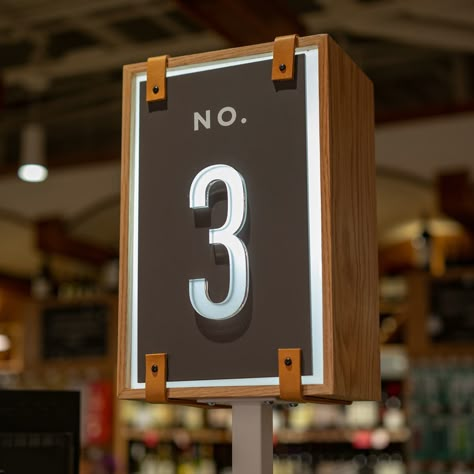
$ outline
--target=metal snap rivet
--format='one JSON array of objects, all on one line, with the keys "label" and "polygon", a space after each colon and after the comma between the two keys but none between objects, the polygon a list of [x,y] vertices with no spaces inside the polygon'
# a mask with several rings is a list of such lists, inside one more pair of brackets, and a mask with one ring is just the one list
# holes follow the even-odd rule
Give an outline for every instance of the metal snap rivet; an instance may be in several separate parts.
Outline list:
[{"label": "metal snap rivet", "polygon": [[154,364],[155,365],[152,365],[151,369],[153,373],[157,373],[158,371],[158,365]]},{"label": "metal snap rivet", "polygon": [[286,366],[291,366],[292,364],[292,359],[288,357],[289,358],[284,359],[286,360],[284,361]]},{"label": "metal snap rivet", "polygon": [[284,64],[280,64],[279,66],[279,70],[282,72],[284,72],[286,69],[286,65]]},{"label": "metal snap rivet", "polygon": [[159,92],[159,88],[156,84],[153,88],[153,93],[156,94]]}]

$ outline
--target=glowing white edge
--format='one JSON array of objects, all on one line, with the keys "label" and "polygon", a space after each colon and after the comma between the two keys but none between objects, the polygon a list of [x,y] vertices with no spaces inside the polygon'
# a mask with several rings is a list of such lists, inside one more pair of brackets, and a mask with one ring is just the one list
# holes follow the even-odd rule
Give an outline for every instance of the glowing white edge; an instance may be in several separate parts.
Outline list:
[{"label": "glowing white edge", "polygon": [[319,374],[308,377],[302,377],[304,384],[322,384],[324,371],[323,360],[323,303],[322,289],[323,285],[322,272],[322,239],[321,216],[320,166],[319,107],[319,82],[318,49],[306,53],[306,121],[307,149],[307,174],[309,251],[310,267],[311,322],[312,330],[312,352],[313,374]]},{"label": "glowing white edge", "polygon": [[138,383],[137,364],[138,324],[137,325],[138,303],[138,221],[139,158],[139,111],[140,83],[137,81],[132,89],[132,104],[136,104],[137,107],[131,109],[131,126],[130,149],[131,156],[130,169],[130,183],[133,183],[132,188],[129,195],[132,200],[128,207],[133,210],[130,219],[133,223],[129,232],[129,246],[132,250],[129,254],[128,268],[132,270],[129,282],[128,299],[130,306],[128,310],[131,315],[131,335],[131,388],[135,388]]},{"label": "glowing white edge", "polygon": [[[320,165],[319,116],[319,82],[318,51],[316,47],[296,49],[296,54],[306,54],[305,77],[306,81],[306,106],[307,160],[309,241],[312,347],[313,375],[301,377],[304,384],[320,384],[324,383],[323,370],[322,276]],[[133,79],[132,96],[131,150],[130,170],[133,187],[130,192],[131,200],[130,207],[133,211],[130,220],[133,224],[129,234],[129,246],[132,250],[129,262],[129,266],[132,270],[128,291],[130,296],[131,306],[128,313],[131,317],[131,330],[130,373],[131,389],[144,389],[146,384],[138,382],[137,365],[138,326],[137,315],[138,287],[138,204],[139,148],[138,143],[139,131],[140,83],[146,81],[146,72],[135,74]],[[227,379],[167,382],[167,388],[200,387],[243,386],[279,385],[278,377],[251,378]],[[200,72],[268,60],[272,58],[271,52],[250,57],[204,63],[197,66],[183,66],[167,70],[167,77]]]}]

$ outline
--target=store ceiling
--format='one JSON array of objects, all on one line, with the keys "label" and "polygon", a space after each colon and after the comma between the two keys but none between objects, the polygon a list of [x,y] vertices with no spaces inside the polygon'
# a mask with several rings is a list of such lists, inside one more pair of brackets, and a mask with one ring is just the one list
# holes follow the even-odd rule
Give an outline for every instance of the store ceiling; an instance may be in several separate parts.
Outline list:
[{"label": "store ceiling", "polygon": [[[385,209],[379,216],[382,232],[391,225],[390,215],[397,221],[410,218],[423,207],[437,208],[430,181],[442,166],[473,167],[472,153],[466,153],[470,133],[464,133],[446,161],[443,157],[443,137],[438,129],[438,141],[430,154],[423,150],[423,143],[430,138],[429,131],[411,136],[409,128],[401,138],[391,132],[394,120],[457,111],[474,110],[474,2],[470,0],[248,0],[155,0],[101,0],[89,1],[67,0],[0,0],[0,229],[4,251],[0,251],[0,272],[30,274],[37,267],[38,255],[34,249],[33,224],[37,219],[52,215],[64,217],[76,235],[117,246],[121,104],[121,69],[123,64],[142,61],[150,56],[162,54],[179,55],[222,48],[257,41],[270,41],[275,35],[296,32],[303,34],[330,33],[374,81],[377,122],[381,124],[377,158],[381,169],[379,200],[386,200]],[[29,185],[18,181],[15,174],[18,159],[20,129],[28,120],[39,120],[47,129],[50,176],[45,184]],[[392,193],[409,196],[402,178],[387,177],[393,170],[420,178],[423,182],[419,206],[397,205]],[[416,147],[402,154],[398,151],[401,139],[414,141]],[[463,129],[472,125],[472,117],[463,115],[462,123],[453,126]],[[395,181],[403,188],[394,191]]]},{"label": "store ceiling", "polygon": [[0,64],[3,87],[0,124],[0,170],[17,164],[20,127],[30,119],[38,119],[47,126],[50,162],[60,164],[117,158],[120,139],[121,69],[123,64],[142,61],[150,56],[162,54],[179,55],[228,47],[250,40],[270,41],[275,35],[298,31],[303,34],[330,33],[375,82],[376,112],[379,121],[452,109],[471,107],[474,102],[474,3],[470,0],[277,0],[179,0],[97,0],[93,1],[65,0],[0,0]]}]

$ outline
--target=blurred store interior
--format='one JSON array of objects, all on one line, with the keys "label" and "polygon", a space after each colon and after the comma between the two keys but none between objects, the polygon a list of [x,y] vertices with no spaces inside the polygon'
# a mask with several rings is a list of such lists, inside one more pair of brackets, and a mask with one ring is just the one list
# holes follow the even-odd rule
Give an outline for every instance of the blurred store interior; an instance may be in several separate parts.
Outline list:
[{"label": "blurred store interior", "polygon": [[[474,473],[474,2],[465,0],[94,0],[0,0],[0,389],[76,389],[82,392],[81,474],[118,473],[230,474],[230,411],[152,406],[139,402],[117,401],[114,388],[119,239],[122,66],[164,53],[174,56],[270,41],[280,35],[329,33],[375,83],[377,191],[380,283],[380,339],[382,359],[382,402],[360,402],[347,407],[332,405],[302,405],[296,408],[274,408],[275,474],[338,473]],[[43,182],[25,182],[18,177],[19,166],[32,161],[43,161],[49,175]],[[91,338],[64,338],[60,331],[70,331],[92,331]],[[55,349],[45,350],[46,337]]]}]

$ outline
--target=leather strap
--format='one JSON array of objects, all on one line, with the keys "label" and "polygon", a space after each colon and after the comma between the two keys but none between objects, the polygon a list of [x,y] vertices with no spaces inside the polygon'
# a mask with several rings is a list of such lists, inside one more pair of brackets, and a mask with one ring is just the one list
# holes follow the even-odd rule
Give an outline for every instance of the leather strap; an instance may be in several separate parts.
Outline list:
[{"label": "leather strap", "polygon": [[347,405],[353,403],[348,401],[332,399],[321,397],[304,396],[301,379],[301,348],[294,348],[292,349],[278,349],[278,356],[279,381],[280,387],[280,399],[293,402],[302,402],[326,404],[338,404]]},{"label": "leather strap", "polygon": [[146,354],[145,397],[146,401],[152,403],[167,403],[168,399],[166,389],[167,371],[166,354],[162,353],[157,354]]},{"label": "leather strap", "polygon": [[146,98],[147,102],[152,102],[166,100],[166,74],[168,55],[164,55],[162,56],[148,58],[147,63]]},{"label": "leather strap", "polygon": [[302,392],[301,377],[301,349],[278,349],[278,356],[279,377],[280,385],[280,398],[286,400],[297,401],[301,400],[303,396]]},{"label": "leather strap", "polygon": [[177,399],[169,399],[167,393],[166,385],[167,377],[167,353],[158,353],[156,354],[146,354],[145,396],[145,400],[150,403],[164,403],[197,407],[202,408],[228,408],[228,406],[220,404],[208,405],[204,403],[199,403],[195,400]]},{"label": "leather strap", "polygon": [[272,71],[272,80],[276,81],[281,80],[292,80],[294,77],[294,69],[295,51],[298,35],[295,34],[291,35],[276,37],[274,41]]}]

